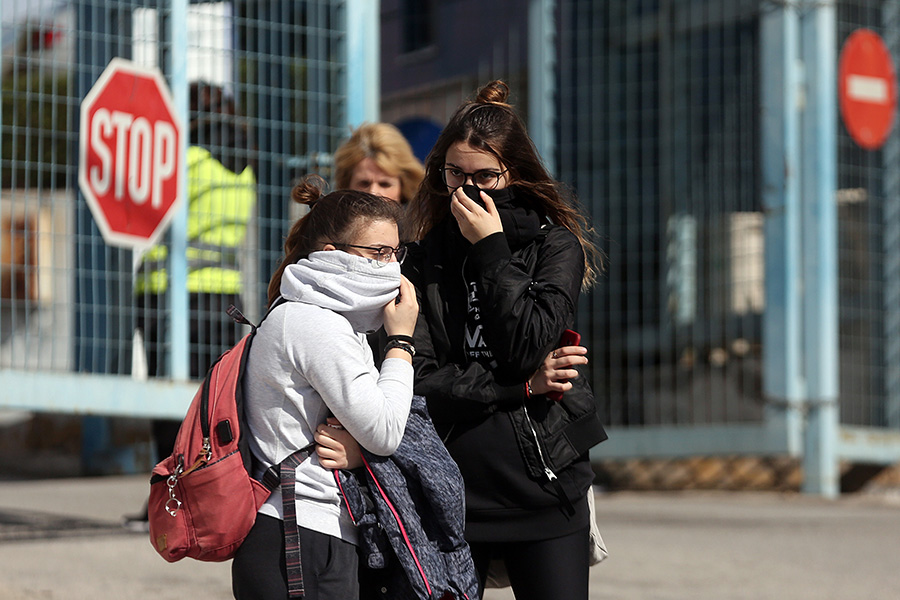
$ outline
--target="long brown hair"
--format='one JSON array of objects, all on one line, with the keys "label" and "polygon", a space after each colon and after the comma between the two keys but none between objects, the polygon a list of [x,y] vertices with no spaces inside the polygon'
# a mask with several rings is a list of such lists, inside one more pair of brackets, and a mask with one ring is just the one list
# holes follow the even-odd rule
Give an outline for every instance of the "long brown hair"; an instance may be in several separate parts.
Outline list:
[{"label": "long brown hair", "polygon": [[457,142],[464,142],[474,148],[494,155],[503,167],[509,170],[510,185],[528,192],[528,196],[535,199],[540,210],[555,223],[566,227],[577,237],[584,251],[585,259],[583,290],[593,285],[602,269],[603,259],[601,252],[592,241],[593,229],[574,196],[566,191],[547,171],[522,121],[508,102],[509,88],[503,81],[495,80],[480,89],[475,100],[462,103],[438,138],[425,163],[425,178],[410,206],[407,219],[413,239],[421,239],[449,213],[448,191],[441,174],[448,149]]},{"label": "long brown hair", "polygon": [[271,277],[268,288],[268,302],[270,306],[279,297],[282,275],[287,266],[307,257],[311,252],[319,250],[327,243],[351,243],[366,226],[375,221],[399,222],[402,210],[398,204],[366,192],[347,190],[338,190],[323,196],[322,192],[325,188],[325,182],[320,176],[308,175],[294,187],[291,193],[291,200],[310,208],[309,212],[295,222],[285,240],[284,247],[285,254],[280,265]]}]

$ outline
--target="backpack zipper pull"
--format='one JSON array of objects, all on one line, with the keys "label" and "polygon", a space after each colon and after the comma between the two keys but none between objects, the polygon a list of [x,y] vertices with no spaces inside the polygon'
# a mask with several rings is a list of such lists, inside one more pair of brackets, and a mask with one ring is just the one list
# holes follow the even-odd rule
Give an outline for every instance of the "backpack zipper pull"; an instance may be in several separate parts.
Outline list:
[{"label": "backpack zipper pull", "polygon": [[[182,477],[193,472],[193,471],[206,464],[212,459],[211,450],[211,445],[210,438],[206,437],[203,440],[203,445],[200,452],[195,461],[189,468],[178,473],[177,476]],[[179,469],[183,468],[180,465]]]},{"label": "backpack zipper pull", "polygon": [[175,488],[179,478],[183,472],[183,456],[181,456],[178,463],[175,468],[173,473],[167,478],[167,483],[169,498],[165,504],[165,510],[173,517],[177,516],[177,513],[183,503],[175,496]]}]

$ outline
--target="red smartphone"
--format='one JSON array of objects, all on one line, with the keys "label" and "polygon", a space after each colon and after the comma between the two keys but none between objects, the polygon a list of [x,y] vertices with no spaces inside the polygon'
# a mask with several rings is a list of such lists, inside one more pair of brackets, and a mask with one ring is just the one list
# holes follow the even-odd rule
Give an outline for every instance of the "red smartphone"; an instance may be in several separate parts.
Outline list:
[{"label": "red smartphone", "polygon": [[[577,332],[568,328],[563,333],[557,346],[557,348],[568,346],[576,346],[580,345],[581,335]],[[551,391],[546,394],[547,398],[557,402],[561,400],[563,396],[563,392]],[[567,379],[563,380],[559,380],[561,384],[568,381]]]}]

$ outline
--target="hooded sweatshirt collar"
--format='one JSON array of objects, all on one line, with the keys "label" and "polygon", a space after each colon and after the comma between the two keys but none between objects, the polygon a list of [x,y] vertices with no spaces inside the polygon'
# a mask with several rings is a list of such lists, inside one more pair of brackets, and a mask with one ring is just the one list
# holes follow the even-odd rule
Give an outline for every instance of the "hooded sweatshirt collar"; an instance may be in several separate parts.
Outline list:
[{"label": "hooded sweatshirt collar", "polygon": [[376,261],[337,250],[312,252],[308,257],[286,267],[283,273],[280,290],[285,299],[314,305],[334,311],[348,319],[356,332],[366,333],[374,331],[383,325],[383,307],[398,295],[401,278],[400,263],[377,264]]}]

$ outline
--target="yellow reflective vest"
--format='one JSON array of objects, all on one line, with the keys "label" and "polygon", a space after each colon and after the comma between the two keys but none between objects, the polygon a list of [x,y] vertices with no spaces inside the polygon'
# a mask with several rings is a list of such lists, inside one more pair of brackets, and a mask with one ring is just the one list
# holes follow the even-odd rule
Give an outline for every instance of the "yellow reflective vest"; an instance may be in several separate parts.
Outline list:
[{"label": "yellow reflective vest", "polygon": [[[241,292],[241,275],[238,260],[238,253],[245,236],[256,199],[256,181],[252,168],[248,166],[239,174],[230,171],[202,147],[192,146],[187,151],[188,212],[187,235],[187,288],[190,293],[236,294]],[[155,245],[144,254],[135,282],[135,293],[161,293],[166,291],[168,281],[166,272],[168,249],[165,245]]]}]

